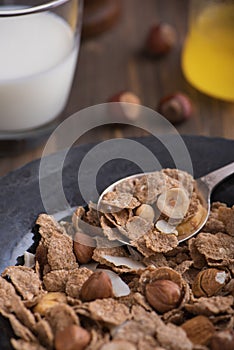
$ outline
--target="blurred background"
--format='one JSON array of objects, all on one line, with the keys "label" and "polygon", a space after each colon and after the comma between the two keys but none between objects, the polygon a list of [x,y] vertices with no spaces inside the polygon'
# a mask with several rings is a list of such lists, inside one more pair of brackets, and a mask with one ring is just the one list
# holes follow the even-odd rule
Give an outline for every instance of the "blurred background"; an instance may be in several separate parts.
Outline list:
[{"label": "blurred background", "polygon": [[[85,107],[114,100],[120,96],[122,91],[129,91],[138,97],[142,105],[158,110],[160,101],[166,97],[179,93],[188,97],[192,107],[191,111],[175,125],[180,134],[191,134],[234,139],[234,103],[220,100],[201,93],[190,85],[183,76],[181,65],[181,52],[188,28],[188,0],[85,0],[84,28],[79,57],[72,89],[68,103],[62,117],[65,118]],[[49,133],[32,139],[4,141],[0,141],[0,176],[40,156]],[[147,41],[153,26],[162,23],[169,24],[176,31],[172,46],[165,54],[155,55],[149,54],[149,47],[146,51]],[[93,130],[82,136],[77,143],[93,142],[116,137],[132,137],[145,135],[143,131],[132,127],[111,126],[103,127]]]}]

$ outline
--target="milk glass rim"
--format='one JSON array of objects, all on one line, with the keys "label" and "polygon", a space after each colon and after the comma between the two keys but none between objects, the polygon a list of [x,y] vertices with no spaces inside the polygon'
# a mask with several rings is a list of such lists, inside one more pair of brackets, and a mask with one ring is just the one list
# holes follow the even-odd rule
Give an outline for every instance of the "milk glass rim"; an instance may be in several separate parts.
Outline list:
[{"label": "milk glass rim", "polygon": [[[1,17],[21,16],[22,15],[32,14],[36,13],[53,9],[70,1],[72,0],[55,0],[53,1],[48,1],[47,3],[39,5],[31,6],[24,8],[16,9],[4,10],[0,10],[0,16]],[[0,6],[0,9],[1,9],[2,6]],[[77,0],[80,1],[82,0]]]}]

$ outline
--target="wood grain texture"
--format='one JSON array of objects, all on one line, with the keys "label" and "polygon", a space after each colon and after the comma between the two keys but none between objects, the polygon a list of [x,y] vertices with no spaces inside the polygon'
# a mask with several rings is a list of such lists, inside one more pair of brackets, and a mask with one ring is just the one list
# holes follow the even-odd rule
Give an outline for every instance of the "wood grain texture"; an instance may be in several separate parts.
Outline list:
[{"label": "wood grain texture", "polygon": [[[180,64],[180,55],[187,29],[188,0],[121,0],[123,10],[120,20],[112,29],[100,36],[82,42],[72,90],[67,106],[64,112],[64,117],[69,116],[81,109],[96,104],[106,102],[110,96],[121,90],[130,90],[136,93],[141,98],[143,105],[154,109],[157,105],[160,98],[176,91],[182,91],[188,94],[193,101],[195,109],[193,118],[177,127],[178,131],[183,134],[191,134],[222,137],[234,139],[234,103],[228,103],[208,97],[191,87],[183,77]],[[178,44],[168,55],[159,59],[150,59],[145,56],[142,49],[146,35],[152,24],[160,21],[165,21],[172,24],[176,29],[178,37]],[[11,150],[11,155],[7,154],[0,159],[0,176],[40,156],[44,145],[36,146],[23,141],[15,144],[0,143],[0,152],[5,154],[7,150]],[[129,126],[124,128],[112,126],[93,130],[82,136],[76,143],[93,142],[117,137],[144,136],[146,132]]]}]

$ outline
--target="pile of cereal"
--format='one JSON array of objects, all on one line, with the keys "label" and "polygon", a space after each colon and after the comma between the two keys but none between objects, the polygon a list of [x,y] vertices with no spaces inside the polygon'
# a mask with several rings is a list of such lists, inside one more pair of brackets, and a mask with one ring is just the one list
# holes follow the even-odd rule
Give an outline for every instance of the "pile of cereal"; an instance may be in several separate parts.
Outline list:
[{"label": "pile of cereal", "polygon": [[[179,237],[200,223],[201,215],[204,211],[190,175],[179,171],[167,169],[154,174],[122,183],[103,198],[101,214],[91,202],[87,210],[81,207],[77,208],[72,218],[72,222],[56,222],[53,217],[41,213],[37,220],[40,241],[37,247],[33,267],[23,266],[12,266],[5,269],[0,278],[0,313],[9,320],[15,335],[10,341],[15,350],[193,350],[234,350],[234,207],[230,208],[221,203],[213,203],[209,218],[203,230],[195,237],[178,245]],[[118,242],[127,239],[131,244],[122,245]],[[171,200],[176,191],[177,201]],[[28,252],[24,257],[28,264]]]}]

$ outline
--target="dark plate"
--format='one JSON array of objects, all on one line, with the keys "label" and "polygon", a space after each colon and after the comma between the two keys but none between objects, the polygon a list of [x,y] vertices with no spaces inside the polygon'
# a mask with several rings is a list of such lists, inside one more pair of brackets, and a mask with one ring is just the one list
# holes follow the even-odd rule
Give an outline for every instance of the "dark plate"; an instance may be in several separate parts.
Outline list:
[{"label": "dark plate", "polygon": [[[38,214],[44,211],[43,205],[40,196],[38,177],[39,159],[7,175],[0,180],[0,235],[1,239],[0,252],[0,268],[1,272],[7,265],[14,263],[15,248],[22,240],[31,229]],[[195,136],[183,136],[184,140],[190,153],[194,169],[194,174],[195,178],[202,176],[227,164],[234,161],[234,141],[217,138],[210,138]],[[77,182],[77,177],[79,166],[84,156],[94,145],[84,145],[73,148],[68,155],[63,169],[63,181],[64,189],[68,202],[72,206],[85,204],[80,194]],[[113,182],[125,176],[132,175],[140,170],[132,163],[122,159],[118,159],[109,162],[102,167],[99,172],[97,178],[97,187],[100,192]],[[162,144],[152,137],[136,139],[153,152],[163,167],[172,167],[173,163]],[[212,200],[218,200],[226,202],[229,206],[234,204],[234,176],[230,178],[218,186],[214,192]],[[0,346],[1,350],[10,349],[9,340],[11,333],[8,322],[0,318]],[[28,249],[27,239],[20,249]],[[51,161],[57,154],[49,156]],[[56,191],[56,187],[50,191]],[[152,171],[155,169],[147,169]]]}]

